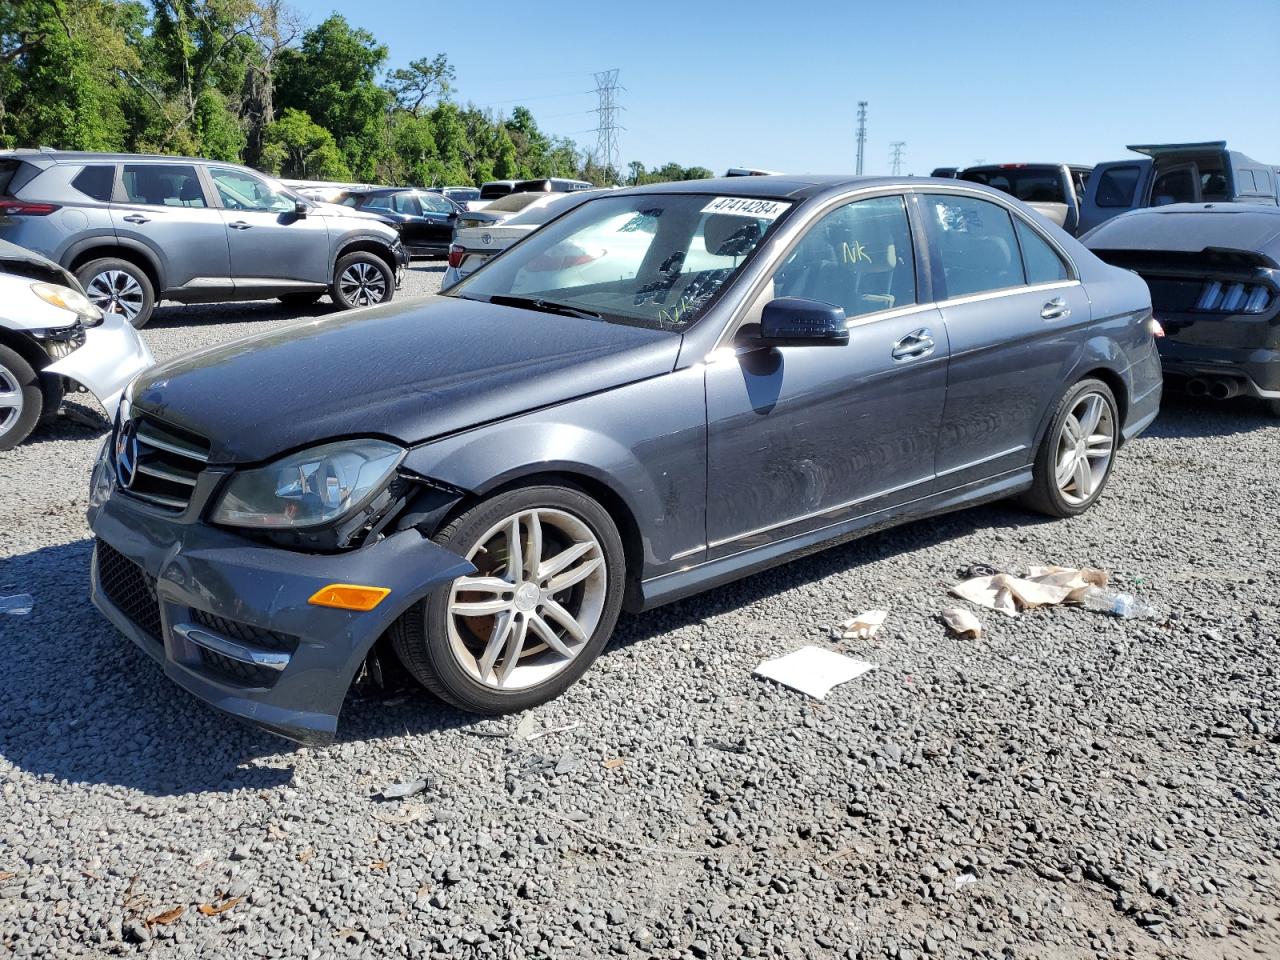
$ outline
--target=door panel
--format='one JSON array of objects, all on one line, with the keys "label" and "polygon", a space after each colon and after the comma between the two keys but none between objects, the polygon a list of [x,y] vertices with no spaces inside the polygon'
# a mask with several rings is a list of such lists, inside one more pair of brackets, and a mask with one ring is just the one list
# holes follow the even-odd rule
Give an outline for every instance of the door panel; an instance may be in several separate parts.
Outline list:
[{"label": "door panel", "polygon": [[456,210],[450,202],[441,197],[421,193],[416,195],[416,201],[420,206],[420,213],[416,216],[420,223],[419,234],[421,240],[417,241],[418,245],[447,249],[452,241],[454,227],[456,220]]},{"label": "door panel", "polygon": [[[945,396],[948,346],[940,312],[931,307],[850,326],[850,344],[838,347],[790,347],[756,350],[707,365],[709,492],[707,521],[710,557],[728,554],[923,496],[932,488],[936,436]],[[909,359],[894,360],[895,345],[923,329],[933,334],[934,348]]]},{"label": "door panel", "polygon": [[112,225],[117,236],[134,240],[153,250],[165,268],[165,287],[169,289],[187,286],[194,280],[207,287],[231,287],[226,229],[218,212],[210,206],[194,166],[182,164],[124,164],[122,175],[126,202],[110,204]]},{"label": "door panel", "polygon": [[[1024,466],[1033,460],[1036,434],[1045,412],[1063,391],[1063,371],[1071,365],[1090,319],[1090,303],[1080,283],[1029,288],[969,302],[943,304],[941,309],[952,348],[945,411],[938,441],[936,465],[939,489],[950,488]],[[1070,311],[1044,320],[1040,314],[1054,315],[1061,310]]]},{"label": "door panel", "polygon": [[211,167],[209,173],[222,205],[221,216],[227,228],[231,273],[238,286],[268,285],[267,281],[329,283],[332,266],[329,260],[329,245],[326,218],[320,216],[300,217],[294,211],[294,200],[286,194],[279,193],[266,181],[238,169]]}]

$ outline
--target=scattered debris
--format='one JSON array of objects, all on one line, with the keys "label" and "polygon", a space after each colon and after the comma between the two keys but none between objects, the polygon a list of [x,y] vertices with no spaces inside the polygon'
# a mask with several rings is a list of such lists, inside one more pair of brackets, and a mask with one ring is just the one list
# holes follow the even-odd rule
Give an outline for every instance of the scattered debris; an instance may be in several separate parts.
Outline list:
[{"label": "scattered debris", "polygon": [[579,768],[579,761],[570,754],[566,753],[561,756],[555,766],[554,771],[555,775],[562,775],[574,772]]},{"label": "scattered debris", "polygon": [[197,908],[199,913],[207,917],[219,915],[228,911],[238,904],[244,898],[240,896],[222,899],[219,903],[215,904],[204,903]]},{"label": "scattered debris", "polygon": [[874,665],[814,646],[806,646],[784,656],[763,662],[754,670],[754,674],[771,679],[818,699],[823,699],[834,686],[855,678],[872,669]]},{"label": "scattered debris", "polygon": [[1109,578],[1108,572],[1091,568],[1078,569],[1051,566],[1047,567],[1031,567],[1024,578],[1003,573],[966,580],[950,589],[953,594],[972,603],[1014,616],[1021,610],[1070,602],[1080,602],[1088,589],[1105,587]]},{"label": "scattered debris", "polygon": [[862,613],[842,623],[837,633],[838,639],[868,639],[874,635],[887,617],[888,612],[881,610],[870,610]]},{"label": "scattered debris", "polygon": [[1000,569],[992,565],[981,563],[975,563],[961,569],[958,573],[958,577],[962,580],[994,576],[1007,572]]},{"label": "scattered debris", "polygon": [[959,636],[974,639],[980,639],[983,634],[983,628],[981,623],[974,614],[963,608],[954,607],[944,609],[941,613],[941,617],[948,628]]},{"label": "scattered debris", "polygon": [[18,594],[7,596],[0,596],[0,613],[18,616],[23,616],[31,613],[34,602],[32,595],[28,594]]},{"label": "scattered debris", "polygon": [[425,778],[417,781],[387,784],[379,793],[375,795],[374,799],[388,800],[401,799],[421,793],[434,786],[434,778]]},{"label": "scattered debris", "polygon": [[513,736],[518,739],[531,739],[537,728],[537,719],[531,711],[525,713],[518,722],[514,731]]},{"label": "scattered debris", "polygon": [[182,916],[186,908],[183,904],[171,909],[144,919],[144,926],[148,928],[172,924]]},{"label": "scattered debris", "polygon": [[727,752],[742,755],[748,753],[748,748],[745,741],[737,743],[731,743],[721,740],[713,738],[709,738],[704,743],[711,748]]},{"label": "scattered debris", "polygon": [[571,731],[582,725],[576,721],[560,727],[542,730],[531,734],[526,739],[531,740],[535,740],[545,736]]},{"label": "scattered debris", "polygon": [[602,766],[606,769],[615,769],[622,766],[624,763],[624,758],[617,757],[602,761]]},{"label": "scattered debris", "polygon": [[16,873],[9,871],[0,871],[0,882],[4,882],[13,878],[16,876]]},{"label": "scattered debris", "polygon": [[307,864],[314,856],[314,850],[312,847],[308,847],[296,854],[296,860],[301,864]]},{"label": "scattered debris", "polygon": [[973,874],[968,872],[964,872],[957,875],[954,879],[954,884],[955,888],[977,883],[977,877]]},{"label": "scattered debris", "polygon": [[431,808],[421,803],[407,803],[400,806],[398,814],[375,814],[375,818],[390,825],[404,825],[415,822],[434,819]]},{"label": "scattered debris", "polygon": [[377,871],[383,871],[387,870],[389,866],[388,862],[383,859],[371,861],[369,865],[370,869]]}]

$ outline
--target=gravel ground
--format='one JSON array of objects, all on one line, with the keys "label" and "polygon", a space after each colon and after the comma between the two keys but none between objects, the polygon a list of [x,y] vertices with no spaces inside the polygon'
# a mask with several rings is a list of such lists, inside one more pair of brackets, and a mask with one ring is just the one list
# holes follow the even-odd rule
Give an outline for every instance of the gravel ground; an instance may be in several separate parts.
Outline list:
[{"label": "gravel ground", "polygon": [[[515,735],[517,718],[476,721],[413,691],[354,690],[332,748],[299,749],[231,721],[179,691],[89,606],[85,582],[90,545],[83,517],[89,466],[105,430],[88,404],[0,461],[0,593],[32,592],[32,615],[0,618],[0,949],[16,956],[599,957],[611,954],[668,957],[1280,957],[1280,712],[1277,707],[1276,472],[1280,425],[1246,402],[1201,407],[1173,398],[1149,434],[1124,451],[1105,499],[1085,517],[1050,523],[1001,504],[886,532],[621,623],[614,643],[579,685],[532,714],[535,729],[574,728],[531,739]],[[1167,623],[1127,622],[1066,608],[986,621],[981,641],[951,638],[936,619],[958,569],[976,561],[1017,568],[1046,562],[1107,567],[1169,613]],[[164,309],[145,334],[161,358],[286,320],[277,304]],[[755,664],[805,643],[827,644],[880,667],[816,702],[750,675]],[[892,611],[874,641],[831,641],[831,625],[866,607]],[[385,784],[428,778],[426,792],[391,803],[372,799]],[[435,289],[440,267],[416,267],[407,294]]]}]

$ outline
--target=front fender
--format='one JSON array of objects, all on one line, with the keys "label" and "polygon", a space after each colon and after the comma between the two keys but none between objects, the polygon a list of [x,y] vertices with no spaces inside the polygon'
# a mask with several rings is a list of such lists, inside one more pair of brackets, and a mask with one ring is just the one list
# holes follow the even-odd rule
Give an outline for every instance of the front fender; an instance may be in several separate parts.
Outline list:
[{"label": "front fender", "polygon": [[100,324],[87,330],[85,344],[46,368],[46,372],[66,377],[85,387],[101,402],[109,418],[113,421],[122,391],[137,375],[156,362],[146,342],[121,314],[107,313]]}]

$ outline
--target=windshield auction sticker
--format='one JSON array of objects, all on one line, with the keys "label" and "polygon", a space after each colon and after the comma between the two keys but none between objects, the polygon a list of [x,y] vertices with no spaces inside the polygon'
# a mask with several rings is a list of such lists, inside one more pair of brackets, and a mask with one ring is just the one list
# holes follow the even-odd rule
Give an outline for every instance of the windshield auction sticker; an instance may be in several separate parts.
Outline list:
[{"label": "windshield auction sticker", "polygon": [[787,202],[756,198],[724,197],[717,197],[701,209],[701,213],[733,215],[773,221],[793,205]]}]

